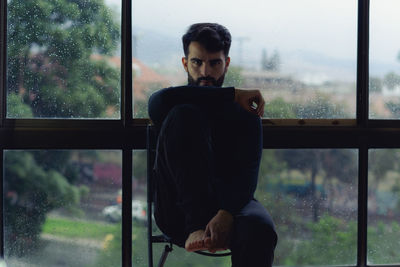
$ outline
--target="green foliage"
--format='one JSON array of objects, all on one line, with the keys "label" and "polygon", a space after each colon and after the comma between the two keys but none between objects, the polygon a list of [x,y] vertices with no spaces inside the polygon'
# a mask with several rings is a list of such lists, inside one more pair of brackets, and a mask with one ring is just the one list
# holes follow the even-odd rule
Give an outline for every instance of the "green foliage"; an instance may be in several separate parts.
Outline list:
[{"label": "green foliage", "polygon": [[14,93],[10,93],[7,97],[7,112],[9,117],[16,118],[21,118],[32,117],[33,115],[31,108],[26,104],[22,101],[21,97]]},{"label": "green foliage", "polygon": [[[306,172],[313,172],[317,174],[323,170],[325,178],[336,178],[340,181],[350,184],[354,182],[357,174],[356,162],[357,158],[355,153],[351,150],[345,149],[314,149],[304,150],[289,149],[285,150],[279,150],[279,157],[286,162],[291,169],[295,169],[302,170]],[[337,168],[337,166],[341,166],[341,168]]]},{"label": "green foliage", "polygon": [[[277,150],[263,150],[263,152],[260,164],[259,176],[257,188],[255,195],[258,200],[265,206],[267,206],[271,203],[270,194],[268,194],[268,190],[271,186],[271,180],[277,177],[279,178],[282,172],[288,168],[286,162],[281,161],[277,158],[276,154]],[[270,207],[273,208],[275,207]]]},{"label": "green foliage", "polygon": [[393,221],[390,223],[378,222],[376,226],[372,227],[368,227],[368,261],[374,264],[391,264],[400,262],[400,255],[398,252],[398,243],[400,239],[400,227],[399,222]]},{"label": "green foliage", "polygon": [[395,183],[392,188],[392,192],[396,194],[398,199],[396,205],[397,212],[400,212],[400,181],[397,179]]},{"label": "green foliage", "polygon": [[294,111],[294,105],[291,103],[285,102],[283,98],[279,97],[277,98],[270,100],[272,101],[267,102],[264,108],[264,117],[273,119],[274,118],[284,119],[295,118],[296,116],[295,112]]},{"label": "green foliage", "polygon": [[397,161],[397,156],[396,154],[398,151],[394,149],[370,149],[369,152],[369,181],[374,181],[374,186],[370,187],[377,189],[377,184],[385,178],[387,172],[395,169]]},{"label": "green foliage", "polygon": [[349,117],[348,111],[346,106],[336,103],[332,103],[330,96],[320,93],[314,99],[305,103],[287,102],[281,97],[274,98],[266,103],[264,110],[264,117],[274,119],[291,119],[295,118],[314,119],[324,119],[341,118],[345,118]]},{"label": "green foliage", "polygon": [[224,82],[224,86],[228,87],[232,86],[238,88],[239,88],[243,85],[244,79],[241,73],[242,72],[242,68],[238,66],[230,66],[227,73],[226,74]]},{"label": "green foliage", "polygon": [[150,98],[151,94],[160,89],[164,88],[162,84],[157,83],[153,83],[149,85],[148,86],[148,87],[144,93],[145,93],[145,95],[144,99],[134,99],[134,117],[137,118],[147,118],[149,117],[148,112],[148,99]]},{"label": "green foliage", "polygon": [[[15,118],[48,117],[69,118],[78,118],[119,117],[120,87],[119,70],[108,63],[107,59],[115,50],[120,38],[119,23],[115,21],[115,16],[105,5],[103,0],[32,0],[28,1],[10,0],[8,4],[8,31],[7,116]],[[62,207],[76,215],[82,213],[77,207],[81,197],[88,193],[88,188],[72,185],[77,181],[79,172],[76,166],[68,164],[72,153],[65,151],[8,151],[5,158],[5,213],[6,231],[5,235],[7,254],[25,254],[36,242],[47,213],[54,209]]]},{"label": "green foliage", "polygon": [[356,263],[357,239],[357,225],[355,221],[347,222],[332,216],[324,215],[318,223],[311,223],[306,226],[310,236],[306,239],[299,242],[294,251],[285,259],[284,264],[289,266],[310,265],[322,266],[325,265],[350,265]]},{"label": "green foliage", "polygon": [[319,93],[316,98],[308,102],[303,105],[296,105],[294,110],[297,118],[316,119],[344,118],[348,117],[348,113],[345,106],[340,105],[332,103],[332,102],[329,96],[324,94]]},{"label": "green foliage", "polygon": [[121,258],[122,250],[122,226],[120,222],[114,229],[107,234],[105,238],[104,243],[103,249],[97,259],[93,267],[115,267],[122,266],[121,262],[122,256]]},{"label": "green foliage", "polygon": [[[26,1],[12,0],[8,4],[8,89],[9,95],[14,92],[21,96],[25,104],[31,107],[34,117],[54,117],[73,118],[86,117],[91,118],[117,116],[110,111],[106,114],[107,108],[118,109],[120,96],[119,87],[119,71],[107,64],[104,58],[115,50],[120,36],[118,23],[116,23],[110,10],[104,5],[103,0],[59,0],[55,1],[37,0]],[[93,58],[93,54],[101,54],[99,61]],[[11,110],[8,116],[19,115]],[[31,114],[19,114],[25,117]]]},{"label": "green foliage", "polygon": [[32,244],[36,242],[41,231],[41,227],[45,219],[46,213],[55,208],[64,207],[76,210],[76,205],[80,202],[80,198],[83,192],[88,189],[77,187],[69,183],[68,179],[64,176],[59,166],[58,168],[45,169],[37,163],[33,153],[20,151],[7,151],[5,158],[5,171],[4,190],[5,194],[4,205],[6,229],[5,238],[7,243],[6,250],[6,254],[14,254],[21,255],[27,252],[26,250],[33,248]]},{"label": "green foliage", "polygon": [[[323,178],[323,184],[335,179],[347,184],[353,184],[357,178],[357,166],[356,162],[357,158],[355,153],[351,150],[345,149],[312,149],[306,150],[286,149],[278,151],[279,158],[287,163],[290,169],[297,169],[309,174],[311,186],[312,207],[314,215],[313,214],[314,221],[318,221],[319,211],[319,204],[324,196],[320,194],[317,194],[316,176],[320,174]],[[339,168],[336,166],[342,166]]]},{"label": "green foliage", "polygon": [[102,241],[106,235],[115,232],[120,231],[120,226],[116,224],[117,225],[109,225],[102,223],[100,223],[77,220],[73,220],[65,218],[53,217],[48,217],[43,225],[42,230],[44,234],[48,234],[56,236],[74,238],[85,238],[101,240]]}]

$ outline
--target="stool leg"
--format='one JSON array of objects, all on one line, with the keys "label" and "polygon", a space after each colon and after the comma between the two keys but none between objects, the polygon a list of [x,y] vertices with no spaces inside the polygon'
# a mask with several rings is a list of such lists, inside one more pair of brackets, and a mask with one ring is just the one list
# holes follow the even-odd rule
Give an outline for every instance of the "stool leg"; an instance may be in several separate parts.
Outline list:
[{"label": "stool leg", "polygon": [[163,267],[166,261],[168,255],[173,249],[172,250],[172,245],[165,245],[163,252],[160,258],[160,260],[158,266],[159,267]]}]

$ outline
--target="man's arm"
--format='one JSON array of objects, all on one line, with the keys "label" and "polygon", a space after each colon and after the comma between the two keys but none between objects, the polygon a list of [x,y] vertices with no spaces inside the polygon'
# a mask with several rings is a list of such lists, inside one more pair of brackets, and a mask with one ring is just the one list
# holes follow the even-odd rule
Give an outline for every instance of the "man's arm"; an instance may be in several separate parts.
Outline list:
[{"label": "man's arm", "polygon": [[179,87],[171,87],[160,90],[152,94],[149,100],[148,111],[151,119],[156,126],[160,127],[168,113],[175,105],[182,104],[194,104],[215,106],[225,101],[230,102],[236,102],[247,111],[262,117],[265,102],[259,90],[248,90],[236,89],[232,87],[212,87],[190,86],[181,86]]},{"label": "man's arm", "polygon": [[234,101],[238,103],[242,108],[249,112],[257,115],[261,117],[263,116],[264,112],[264,107],[265,103],[264,99],[259,90],[251,90],[235,89],[235,94]]},{"label": "man's arm", "polygon": [[226,88],[217,87],[184,86],[183,86],[175,87],[165,88],[152,94],[149,100],[148,110],[150,118],[156,126],[160,127],[165,118],[173,107],[180,104],[217,105],[223,101],[233,102],[235,94],[233,87],[224,87]]}]

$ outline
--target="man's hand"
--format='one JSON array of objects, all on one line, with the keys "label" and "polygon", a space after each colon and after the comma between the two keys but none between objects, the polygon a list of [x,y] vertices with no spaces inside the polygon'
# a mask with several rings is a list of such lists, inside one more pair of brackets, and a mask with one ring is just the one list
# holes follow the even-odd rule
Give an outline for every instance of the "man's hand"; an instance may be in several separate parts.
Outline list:
[{"label": "man's hand", "polygon": [[204,241],[205,245],[212,254],[219,250],[224,250],[228,248],[231,236],[233,225],[233,216],[228,212],[224,210],[219,210],[217,214],[213,217],[207,225],[204,234]]},{"label": "man's hand", "polygon": [[[261,117],[263,116],[264,112],[264,107],[265,103],[264,99],[259,90],[251,90],[235,89],[235,94],[234,101],[238,103],[241,107],[248,111]],[[256,106],[253,105],[256,104]]]}]

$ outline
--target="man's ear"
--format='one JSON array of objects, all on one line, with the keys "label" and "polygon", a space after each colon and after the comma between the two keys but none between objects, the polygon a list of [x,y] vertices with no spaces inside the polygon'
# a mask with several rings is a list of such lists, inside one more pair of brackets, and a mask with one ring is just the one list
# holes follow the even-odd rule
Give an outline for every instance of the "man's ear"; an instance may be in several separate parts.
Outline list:
[{"label": "man's ear", "polygon": [[227,72],[230,64],[230,57],[228,57],[226,58],[225,67],[225,72]]},{"label": "man's ear", "polygon": [[187,73],[188,71],[188,62],[187,57],[182,57],[182,63],[184,68]]}]

